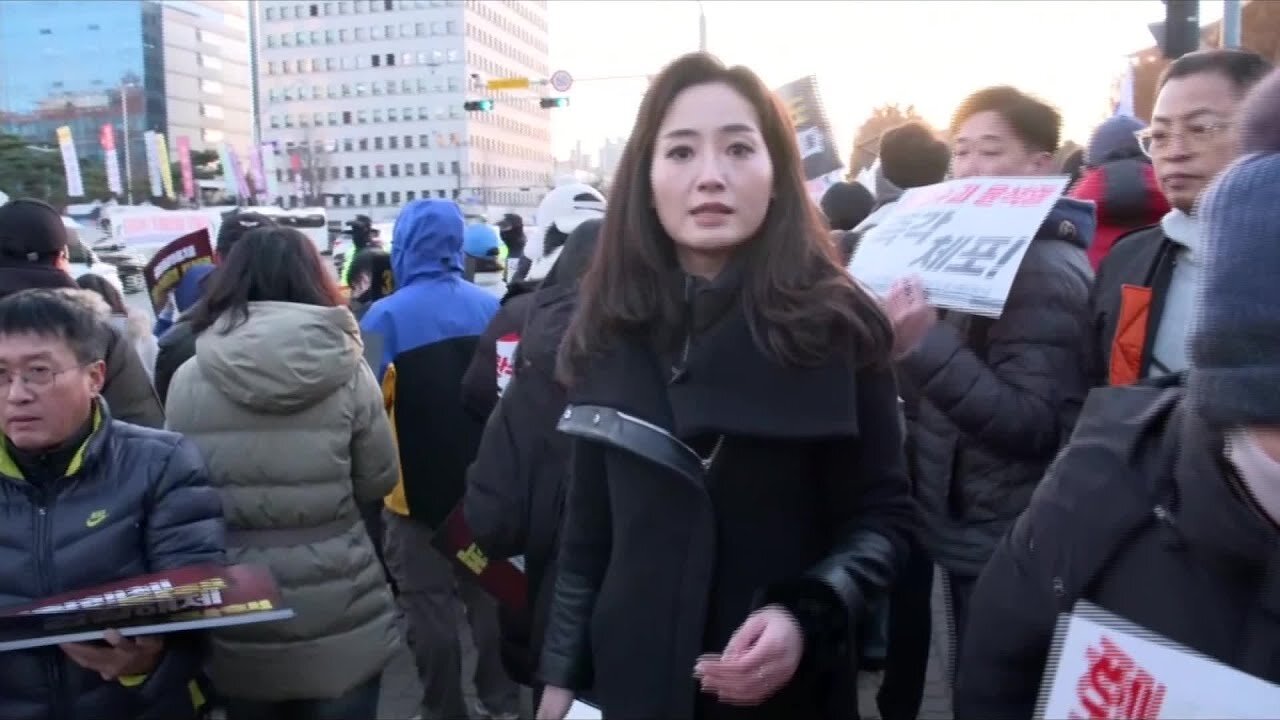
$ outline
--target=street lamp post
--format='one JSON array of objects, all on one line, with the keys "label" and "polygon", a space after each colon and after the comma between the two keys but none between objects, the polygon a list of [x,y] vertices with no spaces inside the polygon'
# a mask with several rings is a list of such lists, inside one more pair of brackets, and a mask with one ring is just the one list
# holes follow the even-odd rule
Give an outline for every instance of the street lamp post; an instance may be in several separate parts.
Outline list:
[{"label": "street lamp post", "polygon": [[128,205],[133,205],[132,192],[132,169],[131,160],[128,103],[128,88],[133,87],[132,83],[122,83],[120,87],[121,92],[122,123],[124,160],[125,168],[125,182],[126,200]]},{"label": "street lamp post", "polygon": [[704,4],[702,0],[698,0],[699,14],[699,47],[701,52],[707,52],[707,23]]}]

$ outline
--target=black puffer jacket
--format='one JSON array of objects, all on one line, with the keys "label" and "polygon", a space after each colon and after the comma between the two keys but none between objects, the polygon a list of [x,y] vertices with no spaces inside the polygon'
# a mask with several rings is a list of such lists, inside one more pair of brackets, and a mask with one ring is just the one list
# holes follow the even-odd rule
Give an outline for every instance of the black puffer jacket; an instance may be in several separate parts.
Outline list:
[{"label": "black puffer jacket", "polygon": [[1067,437],[1088,389],[1084,350],[1088,333],[1088,300],[1092,275],[1085,252],[1093,234],[1093,207],[1086,203],[1063,199],[1051,214],[1027,252],[1008,297],[1002,317],[994,321],[948,312],[926,337],[921,346],[899,363],[899,381],[910,386],[907,395],[918,395],[919,404],[910,430],[918,497],[925,513],[925,542],[942,567],[957,574],[976,578],[1000,537],[1025,506],[1050,461]]},{"label": "black puffer jacket", "polygon": [[[104,409],[99,409],[94,430],[70,464],[66,477],[27,481],[6,444],[0,445],[0,492],[5,521],[0,524],[0,606],[22,604],[53,595],[153,572],[196,564],[223,562],[224,530],[219,497],[209,485],[205,465],[194,446],[176,434],[112,421]],[[199,637],[169,635],[161,662],[142,684],[130,688],[75,665],[58,647],[0,654],[0,716],[8,720],[77,720],[88,717],[115,720],[190,718],[193,714],[190,685],[200,666]]]}]

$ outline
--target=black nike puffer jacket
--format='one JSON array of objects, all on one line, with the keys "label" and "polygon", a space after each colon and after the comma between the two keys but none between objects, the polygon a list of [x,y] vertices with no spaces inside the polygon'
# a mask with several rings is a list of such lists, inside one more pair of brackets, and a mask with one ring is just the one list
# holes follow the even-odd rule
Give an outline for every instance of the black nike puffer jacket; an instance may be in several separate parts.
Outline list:
[{"label": "black nike puffer jacket", "polygon": [[[4,442],[0,445],[0,606],[17,605],[138,575],[192,565],[224,562],[224,528],[219,497],[208,481],[206,466],[194,446],[177,434],[111,420],[104,406],[96,409],[95,429],[71,462],[65,477],[28,482]],[[10,720],[41,720],[191,718],[194,714],[191,684],[202,662],[198,635],[167,634],[160,665],[142,681],[129,687],[77,666],[57,647],[0,653],[0,717]]]}]

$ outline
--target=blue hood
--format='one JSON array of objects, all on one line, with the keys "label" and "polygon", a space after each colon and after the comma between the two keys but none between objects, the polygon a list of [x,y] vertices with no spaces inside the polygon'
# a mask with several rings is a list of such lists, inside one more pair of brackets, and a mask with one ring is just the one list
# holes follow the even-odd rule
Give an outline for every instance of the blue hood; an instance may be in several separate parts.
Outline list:
[{"label": "blue hood", "polygon": [[1036,239],[1057,239],[1070,242],[1086,250],[1091,243],[1097,227],[1094,203],[1068,198],[1061,198],[1050,212],[1036,235]]},{"label": "blue hood", "polygon": [[433,199],[412,201],[405,206],[395,222],[391,250],[391,261],[396,287],[401,288],[418,281],[462,274],[464,265],[462,256],[465,222],[459,207],[452,201]]}]

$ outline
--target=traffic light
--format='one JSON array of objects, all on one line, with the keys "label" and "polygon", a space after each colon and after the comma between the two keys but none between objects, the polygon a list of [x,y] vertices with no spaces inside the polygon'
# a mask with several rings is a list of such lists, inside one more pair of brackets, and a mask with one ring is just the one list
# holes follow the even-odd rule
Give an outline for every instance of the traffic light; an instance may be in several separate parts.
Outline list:
[{"label": "traffic light", "polygon": [[541,108],[546,109],[567,107],[569,104],[569,98],[565,97],[547,97],[545,98],[541,98],[540,103]]},{"label": "traffic light", "polygon": [[1161,47],[1166,58],[1175,59],[1199,49],[1201,40],[1198,12],[1199,0],[1165,0],[1166,12]]},{"label": "traffic light", "polygon": [[494,101],[491,99],[481,99],[481,100],[464,101],[464,109],[469,112],[491,112],[494,108]]}]

